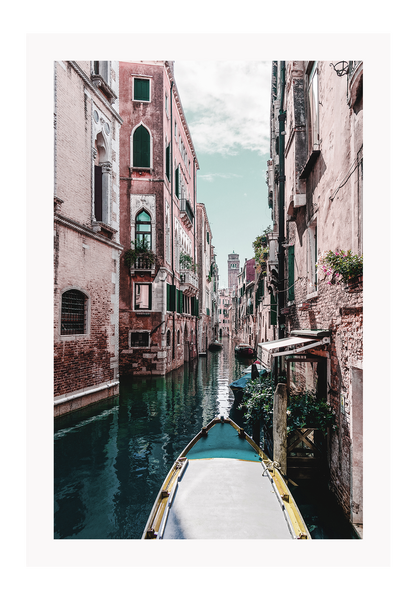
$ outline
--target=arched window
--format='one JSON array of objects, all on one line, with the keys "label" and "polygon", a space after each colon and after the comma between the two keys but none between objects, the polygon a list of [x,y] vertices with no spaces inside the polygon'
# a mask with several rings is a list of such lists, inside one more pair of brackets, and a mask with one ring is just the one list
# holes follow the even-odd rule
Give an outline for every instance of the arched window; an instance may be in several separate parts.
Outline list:
[{"label": "arched window", "polygon": [[141,124],[134,132],[133,137],[133,167],[142,168],[150,168],[151,164],[150,162],[151,158],[151,145],[150,134],[148,130]]},{"label": "arched window", "polygon": [[180,330],[178,330],[177,333],[177,342],[179,346],[180,343]]},{"label": "arched window", "polygon": [[172,331],[168,330],[167,329],[166,340],[167,347],[170,347],[171,341],[171,332]]},{"label": "arched window", "polygon": [[142,211],[138,213],[136,217],[135,234],[135,242],[136,248],[141,248],[145,250],[149,250],[152,248],[151,231],[151,217],[146,211],[142,210]]},{"label": "arched window", "polygon": [[75,289],[71,289],[62,294],[61,313],[61,335],[86,334],[87,302],[87,298],[85,294],[80,291]]}]

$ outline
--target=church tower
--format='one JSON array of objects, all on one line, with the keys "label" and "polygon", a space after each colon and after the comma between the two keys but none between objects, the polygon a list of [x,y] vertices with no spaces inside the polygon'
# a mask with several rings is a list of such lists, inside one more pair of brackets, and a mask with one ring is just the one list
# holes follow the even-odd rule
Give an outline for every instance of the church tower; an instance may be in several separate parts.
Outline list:
[{"label": "church tower", "polygon": [[234,253],[228,255],[228,287],[230,296],[233,288],[237,288],[238,282],[238,274],[240,269],[239,262],[239,255]]}]

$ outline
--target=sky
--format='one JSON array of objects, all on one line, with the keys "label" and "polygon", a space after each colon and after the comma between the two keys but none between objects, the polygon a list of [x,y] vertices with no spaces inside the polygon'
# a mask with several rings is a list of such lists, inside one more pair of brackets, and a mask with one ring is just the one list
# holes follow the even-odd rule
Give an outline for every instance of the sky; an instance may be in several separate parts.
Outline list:
[{"label": "sky", "polygon": [[220,287],[228,287],[228,275],[227,266],[228,254],[235,252],[240,255],[240,266],[254,255],[252,244],[254,240],[271,222],[266,180],[267,162],[270,156],[270,125],[271,61],[184,61],[175,61],[174,67],[175,79],[196,152],[200,169],[197,173],[197,201],[205,204],[213,236],[213,243],[220,275]]}]

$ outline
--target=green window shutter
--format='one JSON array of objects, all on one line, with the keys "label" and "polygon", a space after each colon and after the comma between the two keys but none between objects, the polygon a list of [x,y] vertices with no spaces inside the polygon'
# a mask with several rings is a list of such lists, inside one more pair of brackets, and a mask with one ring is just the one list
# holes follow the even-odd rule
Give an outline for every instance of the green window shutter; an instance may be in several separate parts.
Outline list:
[{"label": "green window shutter", "polygon": [[197,298],[195,297],[191,297],[191,315],[197,317],[199,316],[199,303]]},{"label": "green window shutter", "polygon": [[179,199],[179,166],[178,166],[175,171],[175,194]]},{"label": "green window shutter", "polygon": [[275,296],[271,292],[270,299],[270,324],[272,325],[276,325],[277,323],[277,300]]},{"label": "green window shutter", "polygon": [[168,146],[166,148],[165,163],[166,161],[166,175],[169,181],[170,181],[170,144],[168,144]]},{"label": "green window shutter", "polygon": [[166,284],[167,290],[167,310],[172,312],[175,311],[176,297],[176,288],[174,285]]},{"label": "green window shutter", "polygon": [[288,300],[290,301],[294,300],[295,296],[294,291],[294,246],[289,246],[288,251]]},{"label": "green window shutter", "polygon": [[182,291],[178,290],[176,292],[176,303],[177,307],[176,309],[177,313],[183,313],[184,294]]},{"label": "green window shutter", "polygon": [[133,135],[133,167],[141,167],[150,168],[150,134],[146,128],[141,124],[135,131]]},{"label": "green window shutter", "polygon": [[150,82],[148,79],[144,79],[134,78],[134,100],[139,101],[150,101]]}]

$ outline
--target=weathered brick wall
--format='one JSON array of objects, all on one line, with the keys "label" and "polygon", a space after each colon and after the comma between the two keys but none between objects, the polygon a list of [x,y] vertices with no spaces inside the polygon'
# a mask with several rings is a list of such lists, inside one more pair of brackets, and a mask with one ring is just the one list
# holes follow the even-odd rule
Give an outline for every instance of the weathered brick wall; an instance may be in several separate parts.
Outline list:
[{"label": "weathered brick wall", "polygon": [[[57,396],[109,381],[114,381],[117,370],[115,363],[117,348],[116,324],[118,315],[117,288],[118,277],[117,273],[118,259],[118,252],[112,257],[108,246],[65,227],[57,222],[55,227],[57,248],[55,258],[55,306],[54,325],[55,343],[54,366],[54,391]],[[70,336],[60,336],[60,319],[61,295],[67,288],[76,288],[88,294],[88,330],[86,335]]]},{"label": "weathered brick wall", "polygon": [[[330,442],[330,461],[331,485],[346,513],[349,517],[350,505],[350,458],[351,436],[351,366],[358,366],[362,369],[363,357],[363,294],[361,281],[347,285],[328,285],[326,281],[321,281],[318,287],[318,296],[308,300],[309,308],[302,311],[301,303],[306,302],[306,282],[296,284],[295,295],[295,303],[289,306],[290,312],[287,316],[288,333],[292,330],[309,329],[314,328],[332,330],[331,343],[328,349],[330,360],[330,386],[328,395],[329,403],[336,412],[338,431],[331,431]],[[304,382],[300,367],[296,385],[301,387]],[[344,402],[341,408],[341,395]],[[319,350],[319,354],[325,353]]]},{"label": "weathered brick wall", "polygon": [[[109,159],[112,163],[110,199],[112,207],[109,223],[118,231],[118,185],[119,181],[118,152],[119,122],[116,113],[101,100],[90,79],[91,61],[77,61],[77,67],[66,61],[55,63],[55,187],[54,194],[57,199],[55,209],[54,276],[54,397],[77,393],[98,385],[116,381],[118,377],[118,351],[119,263],[120,249],[116,232],[112,239],[107,236],[93,232],[93,193],[92,182],[94,158],[93,109],[111,126],[111,135],[109,142]],[[80,335],[61,335],[60,321],[62,293],[71,288],[78,289],[87,295],[87,333]],[[117,62],[113,62],[111,88],[118,94],[118,71]],[[90,401],[94,402],[94,394],[90,394],[79,406],[85,406]],[[65,412],[66,405],[62,403],[57,411]],[[75,403],[68,408],[79,408]]]}]

